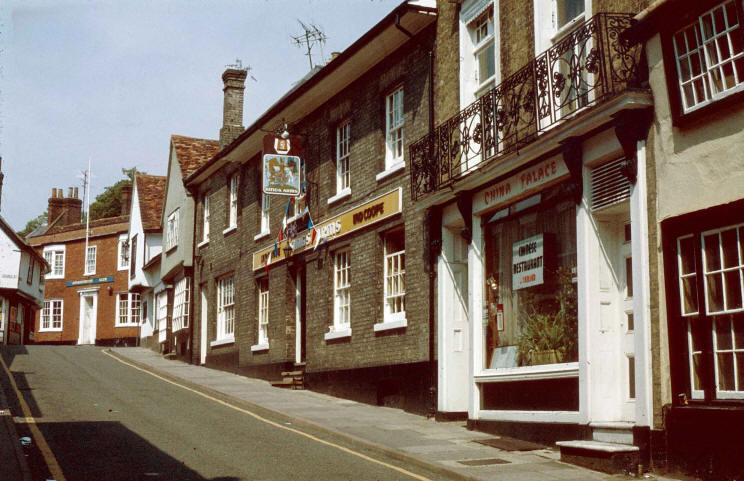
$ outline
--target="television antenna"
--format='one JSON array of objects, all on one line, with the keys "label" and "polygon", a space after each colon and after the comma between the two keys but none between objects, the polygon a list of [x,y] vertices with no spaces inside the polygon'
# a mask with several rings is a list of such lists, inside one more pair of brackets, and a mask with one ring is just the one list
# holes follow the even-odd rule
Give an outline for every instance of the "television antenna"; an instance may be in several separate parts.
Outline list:
[{"label": "television antenna", "polygon": [[308,25],[297,19],[298,22],[304,31],[304,33],[297,36],[291,36],[294,44],[301,48],[305,47],[306,51],[310,64],[310,69],[313,70],[312,49],[316,44],[320,47],[321,62],[323,58],[323,53],[322,46],[328,38],[317,25],[313,24]]},{"label": "television antenna", "polygon": [[249,77],[255,82],[258,80],[249,72],[253,69],[249,65],[243,66],[242,61],[237,57],[234,64],[228,64],[224,67],[227,69],[241,70],[246,72]]}]

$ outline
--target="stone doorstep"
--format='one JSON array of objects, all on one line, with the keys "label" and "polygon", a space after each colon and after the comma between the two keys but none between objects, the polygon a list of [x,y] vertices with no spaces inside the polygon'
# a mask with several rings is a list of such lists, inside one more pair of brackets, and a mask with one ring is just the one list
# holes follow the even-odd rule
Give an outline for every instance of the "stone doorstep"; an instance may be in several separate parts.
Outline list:
[{"label": "stone doorstep", "polygon": [[625,444],[632,445],[634,440],[633,431],[634,423],[620,422],[594,422],[589,425],[592,430],[592,439],[596,441],[614,444]]},{"label": "stone doorstep", "polygon": [[603,442],[599,441],[583,440],[577,440],[573,441],[559,441],[555,444],[561,448],[567,448],[576,450],[595,451],[599,451],[607,453],[626,453],[639,452],[639,448],[636,446],[624,444]]},{"label": "stone doorstep", "polygon": [[574,441],[560,441],[555,443],[560,449],[561,461],[608,473],[635,473],[638,467],[640,452],[639,448],[633,445],[586,440],[578,440]]}]

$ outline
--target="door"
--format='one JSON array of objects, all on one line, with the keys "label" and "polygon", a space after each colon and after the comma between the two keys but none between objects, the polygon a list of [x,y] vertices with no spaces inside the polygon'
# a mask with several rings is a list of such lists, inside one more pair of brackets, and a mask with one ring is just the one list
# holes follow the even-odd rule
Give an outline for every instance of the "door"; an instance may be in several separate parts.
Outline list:
[{"label": "door", "polygon": [[95,340],[97,315],[97,293],[81,293],[80,298],[80,320],[78,344],[94,344]]},{"label": "door", "polygon": [[206,360],[208,339],[207,336],[207,314],[208,310],[206,286],[202,286],[201,290],[201,303],[200,336],[200,363],[205,364]]},{"label": "door", "polygon": [[295,350],[296,354],[295,359],[295,363],[301,363],[305,361],[306,357],[306,305],[305,298],[306,288],[305,284],[306,276],[306,270],[302,267],[298,267],[296,274],[296,341]]}]

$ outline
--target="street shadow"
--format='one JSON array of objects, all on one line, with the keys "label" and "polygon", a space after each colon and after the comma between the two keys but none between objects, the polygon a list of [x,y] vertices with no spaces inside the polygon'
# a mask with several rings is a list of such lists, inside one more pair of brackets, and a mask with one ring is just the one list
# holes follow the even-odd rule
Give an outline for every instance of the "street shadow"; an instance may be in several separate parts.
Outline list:
[{"label": "street shadow", "polygon": [[[28,355],[28,351],[25,346],[17,345],[8,345],[6,346],[0,346],[0,355],[11,373],[18,389],[30,410],[33,417],[39,417],[42,415],[39,407],[33,395],[33,389],[28,382],[27,373],[22,371],[14,371],[12,367],[13,361],[17,356]],[[8,406],[13,416],[24,416],[20,403],[4,370],[0,369],[0,387],[4,392]],[[5,408],[0,405],[0,409]]]},{"label": "street shadow", "polygon": [[[206,478],[187,465],[195,463],[195,459],[177,459],[159,449],[137,434],[118,422],[93,421],[91,422],[68,422],[38,423],[37,425],[55,456],[62,472],[67,479],[85,481],[238,481],[237,477],[224,477]],[[52,479],[40,450],[35,446],[24,448],[34,479]],[[29,435],[28,426],[18,425],[19,436]]]}]

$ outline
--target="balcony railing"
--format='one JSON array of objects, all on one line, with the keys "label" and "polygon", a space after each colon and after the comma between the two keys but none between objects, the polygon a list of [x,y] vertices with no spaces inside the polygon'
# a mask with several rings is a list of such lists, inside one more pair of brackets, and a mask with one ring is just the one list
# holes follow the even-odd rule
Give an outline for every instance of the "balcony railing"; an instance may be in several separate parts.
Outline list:
[{"label": "balcony railing", "polygon": [[629,44],[620,34],[632,24],[632,14],[600,13],[574,28],[551,47],[456,115],[447,120],[410,146],[412,197],[416,200],[447,185],[471,172],[478,166],[522,148],[537,139],[539,135],[576,116],[579,111],[607,101],[630,88],[639,87],[644,73],[639,67],[641,56],[641,45]]}]

